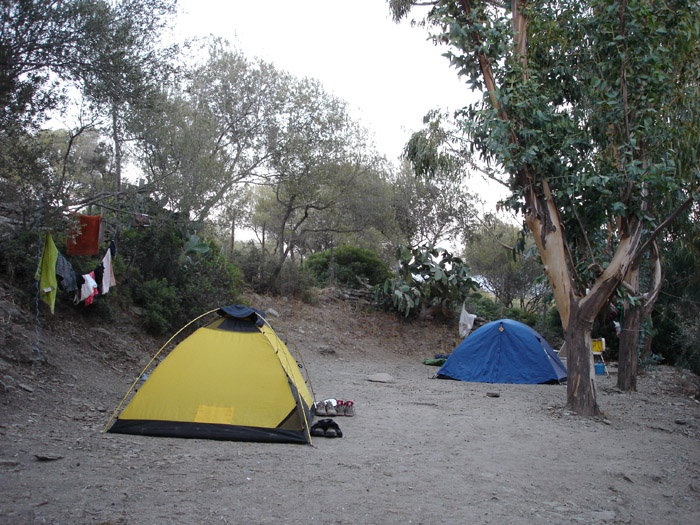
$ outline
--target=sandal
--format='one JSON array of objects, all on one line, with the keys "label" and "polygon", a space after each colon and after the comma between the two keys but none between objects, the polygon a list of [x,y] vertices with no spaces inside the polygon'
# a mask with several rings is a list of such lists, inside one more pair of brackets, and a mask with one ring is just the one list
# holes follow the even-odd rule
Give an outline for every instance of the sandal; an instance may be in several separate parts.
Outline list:
[{"label": "sandal", "polygon": [[321,424],[321,422],[318,422],[311,426],[310,431],[311,436],[320,437],[325,437],[325,431]]},{"label": "sandal", "polygon": [[342,438],[343,434],[336,422],[331,419],[325,431],[325,437],[333,438],[334,437]]}]

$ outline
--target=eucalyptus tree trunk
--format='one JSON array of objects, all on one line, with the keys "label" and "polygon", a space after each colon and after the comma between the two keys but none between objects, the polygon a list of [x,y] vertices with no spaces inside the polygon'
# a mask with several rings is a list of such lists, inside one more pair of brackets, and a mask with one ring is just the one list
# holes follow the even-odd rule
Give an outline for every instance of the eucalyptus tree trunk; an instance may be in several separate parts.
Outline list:
[{"label": "eucalyptus tree trunk", "polygon": [[661,288],[662,278],[662,273],[658,250],[658,246],[655,241],[651,246],[649,262],[651,269],[651,277],[650,290],[642,296],[640,291],[639,264],[635,264],[628,272],[624,282],[624,286],[628,292],[637,297],[637,301],[631,302],[627,301],[624,306],[624,311],[621,326],[621,332],[618,363],[618,373],[617,386],[620,390],[628,392],[637,390],[637,382],[639,347],[642,324],[645,318],[650,315]]},{"label": "eucalyptus tree trunk", "polygon": [[565,342],[567,350],[567,405],[579,414],[587,416],[600,416],[600,410],[596,399],[597,393],[595,379],[595,370],[591,348],[592,339],[591,334],[592,323],[583,322],[581,315],[572,315],[569,319],[569,323],[565,331]]},{"label": "eucalyptus tree trunk", "polygon": [[617,387],[623,391],[636,391],[637,386],[639,331],[644,317],[644,307],[638,303],[631,304],[626,302],[621,324],[621,332],[618,362],[618,372]]}]

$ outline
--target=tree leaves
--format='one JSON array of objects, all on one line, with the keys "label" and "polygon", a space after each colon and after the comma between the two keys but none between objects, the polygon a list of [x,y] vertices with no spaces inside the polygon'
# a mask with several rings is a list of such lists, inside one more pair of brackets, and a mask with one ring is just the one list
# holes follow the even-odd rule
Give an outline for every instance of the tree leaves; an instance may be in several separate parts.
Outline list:
[{"label": "tree leaves", "polygon": [[449,312],[462,303],[469,293],[478,288],[478,284],[469,275],[469,269],[462,260],[446,250],[437,248],[431,245],[425,245],[412,249],[400,245],[396,251],[399,268],[397,277],[387,279],[382,286],[376,289],[378,301],[391,304],[393,308],[407,317],[419,313],[423,314],[433,307],[444,312]]}]

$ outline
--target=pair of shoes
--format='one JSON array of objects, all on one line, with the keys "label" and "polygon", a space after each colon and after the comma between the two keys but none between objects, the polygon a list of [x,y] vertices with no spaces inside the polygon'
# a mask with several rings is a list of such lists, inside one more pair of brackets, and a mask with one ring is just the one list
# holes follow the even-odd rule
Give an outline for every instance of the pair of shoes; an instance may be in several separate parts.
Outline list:
[{"label": "pair of shoes", "polygon": [[331,419],[322,419],[313,424],[310,430],[311,435],[321,437],[336,438],[334,437],[342,438],[343,434],[338,425]]},{"label": "pair of shoes", "polygon": [[350,416],[350,417],[355,415],[354,402],[352,401],[346,401],[338,400],[336,410],[338,416]]}]

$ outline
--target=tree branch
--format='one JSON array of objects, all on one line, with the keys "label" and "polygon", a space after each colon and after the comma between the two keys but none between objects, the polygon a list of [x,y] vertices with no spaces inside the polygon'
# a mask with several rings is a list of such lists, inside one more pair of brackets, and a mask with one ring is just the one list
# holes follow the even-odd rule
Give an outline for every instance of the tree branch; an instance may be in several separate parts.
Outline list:
[{"label": "tree branch", "polygon": [[648,239],[637,252],[634,257],[634,262],[636,263],[650,246],[652,243],[656,242],[656,239],[661,232],[686,209],[693,203],[695,199],[700,198],[700,193],[692,195],[685,201],[654,230]]}]

